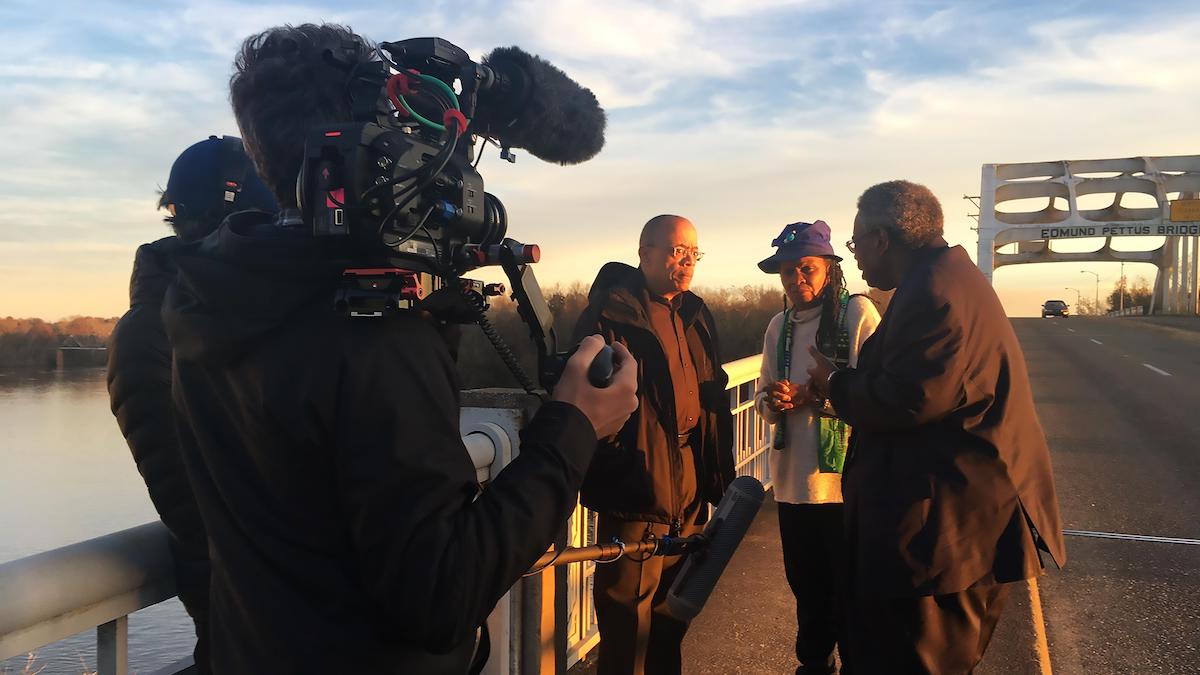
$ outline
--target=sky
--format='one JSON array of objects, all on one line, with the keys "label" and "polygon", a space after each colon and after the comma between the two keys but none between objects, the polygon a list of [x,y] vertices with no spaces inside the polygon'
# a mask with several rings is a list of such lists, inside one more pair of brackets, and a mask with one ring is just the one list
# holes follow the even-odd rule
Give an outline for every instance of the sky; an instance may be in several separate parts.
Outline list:
[{"label": "sky", "polygon": [[[964,195],[979,195],[981,164],[1200,153],[1200,7],[1193,2],[908,2],[807,0],[507,1],[398,3],[360,2],[37,2],[7,0],[0,7],[0,164],[0,316],[59,318],[75,315],[118,316],[128,307],[128,279],[136,246],[170,234],[155,204],[172,162],[181,150],[211,134],[236,135],[227,88],[234,53],[245,36],[283,23],[339,22],[376,41],[433,35],[449,39],[478,59],[496,46],[515,45],[540,55],[595,92],[608,115],[606,148],[593,160],[570,168],[546,164],[522,153],[514,165],[485,154],[479,171],[509,211],[509,236],[540,245],[544,256],[536,268],[543,285],[589,281],[606,260],[636,261],[636,238],[644,221],[662,212],[683,215],[696,223],[705,257],[695,275],[696,286],[719,287],[778,283],[754,267],[784,223],[822,219],[830,224],[852,288],[864,287],[842,242],[849,238],[858,194],[875,183],[899,177],[928,185],[943,203],[947,239],[975,255],[974,208]],[[1076,299],[1072,288],[1087,294],[1096,282],[1082,268],[1100,274],[1101,295],[1118,280],[1116,263],[1059,263],[1002,267],[993,280],[1010,316],[1035,315],[1046,298]],[[1126,274],[1154,279],[1152,265],[1130,265]],[[1153,248],[1163,241],[1126,239],[1123,248]]]}]

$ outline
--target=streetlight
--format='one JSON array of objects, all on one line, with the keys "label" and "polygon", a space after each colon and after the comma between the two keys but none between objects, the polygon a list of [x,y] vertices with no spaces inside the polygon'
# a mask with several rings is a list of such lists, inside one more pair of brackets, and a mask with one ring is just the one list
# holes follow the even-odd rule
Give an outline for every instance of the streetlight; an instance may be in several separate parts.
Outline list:
[{"label": "streetlight", "polygon": [[1081,294],[1080,290],[1073,288],[1069,287],[1065,287],[1064,290],[1070,290],[1076,292],[1077,296],[1076,309],[1077,314],[1079,310],[1079,305]]},{"label": "streetlight", "polygon": [[1081,270],[1080,272],[1094,275],[1096,277],[1095,288],[1095,301],[1094,310],[1098,316],[1100,313],[1098,298],[1099,286],[1099,282],[1100,278],[1098,274],[1092,271],[1086,270]]}]

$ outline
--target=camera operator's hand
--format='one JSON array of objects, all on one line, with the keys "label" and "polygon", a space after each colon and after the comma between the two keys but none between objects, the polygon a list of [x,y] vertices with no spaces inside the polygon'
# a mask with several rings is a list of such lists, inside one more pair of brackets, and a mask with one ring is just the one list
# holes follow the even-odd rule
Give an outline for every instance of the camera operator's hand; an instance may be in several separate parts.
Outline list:
[{"label": "camera operator's hand", "polygon": [[592,361],[605,345],[604,339],[597,334],[583,338],[577,350],[567,363],[560,379],[554,388],[552,400],[565,402],[574,405],[590,420],[599,439],[617,433],[638,405],[637,390],[637,364],[625,346],[619,343],[611,344],[614,354],[614,368],[612,382],[608,387],[602,389],[592,386],[588,380],[587,372]]}]

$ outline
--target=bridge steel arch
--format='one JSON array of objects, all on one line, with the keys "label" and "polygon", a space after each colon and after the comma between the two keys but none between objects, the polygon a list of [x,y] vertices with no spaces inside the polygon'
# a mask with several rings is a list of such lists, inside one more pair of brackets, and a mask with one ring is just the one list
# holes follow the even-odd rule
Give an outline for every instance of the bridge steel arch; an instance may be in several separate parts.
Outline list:
[{"label": "bridge steel arch", "polygon": [[[1041,262],[1149,262],[1157,267],[1151,312],[1174,314],[1200,314],[1200,155],[1090,160],[1070,160],[1006,164],[985,164],[982,168],[978,238],[978,265],[990,281],[996,268],[1007,265]],[[1166,236],[1164,245],[1152,251],[1119,251],[1112,248],[1113,238],[1130,236]],[[1104,238],[1103,247],[1093,252],[1052,251],[1051,242],[1056,239]],[[1031,210],[999,209],[1005,202],[1046,199],[1044,206]],[[1098,208],[1080,208],[1080,196],[1088,202],[1106,204]],[[1016,242],[1016,253],[999,253],[998,249]]]}]

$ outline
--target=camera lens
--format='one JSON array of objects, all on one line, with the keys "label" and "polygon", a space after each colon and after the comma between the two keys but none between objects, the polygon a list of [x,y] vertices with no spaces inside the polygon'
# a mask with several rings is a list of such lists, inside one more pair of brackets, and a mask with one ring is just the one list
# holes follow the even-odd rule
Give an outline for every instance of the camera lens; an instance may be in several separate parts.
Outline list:
[{"label": "camera lens", "polygon": [[483,222],[480,229],[481,240],[477,243],[485,245],[499,244],[505,237],[507,230],[507,216],[505,208],[500,200],[490,193],[485,192],[484,201]]}]

